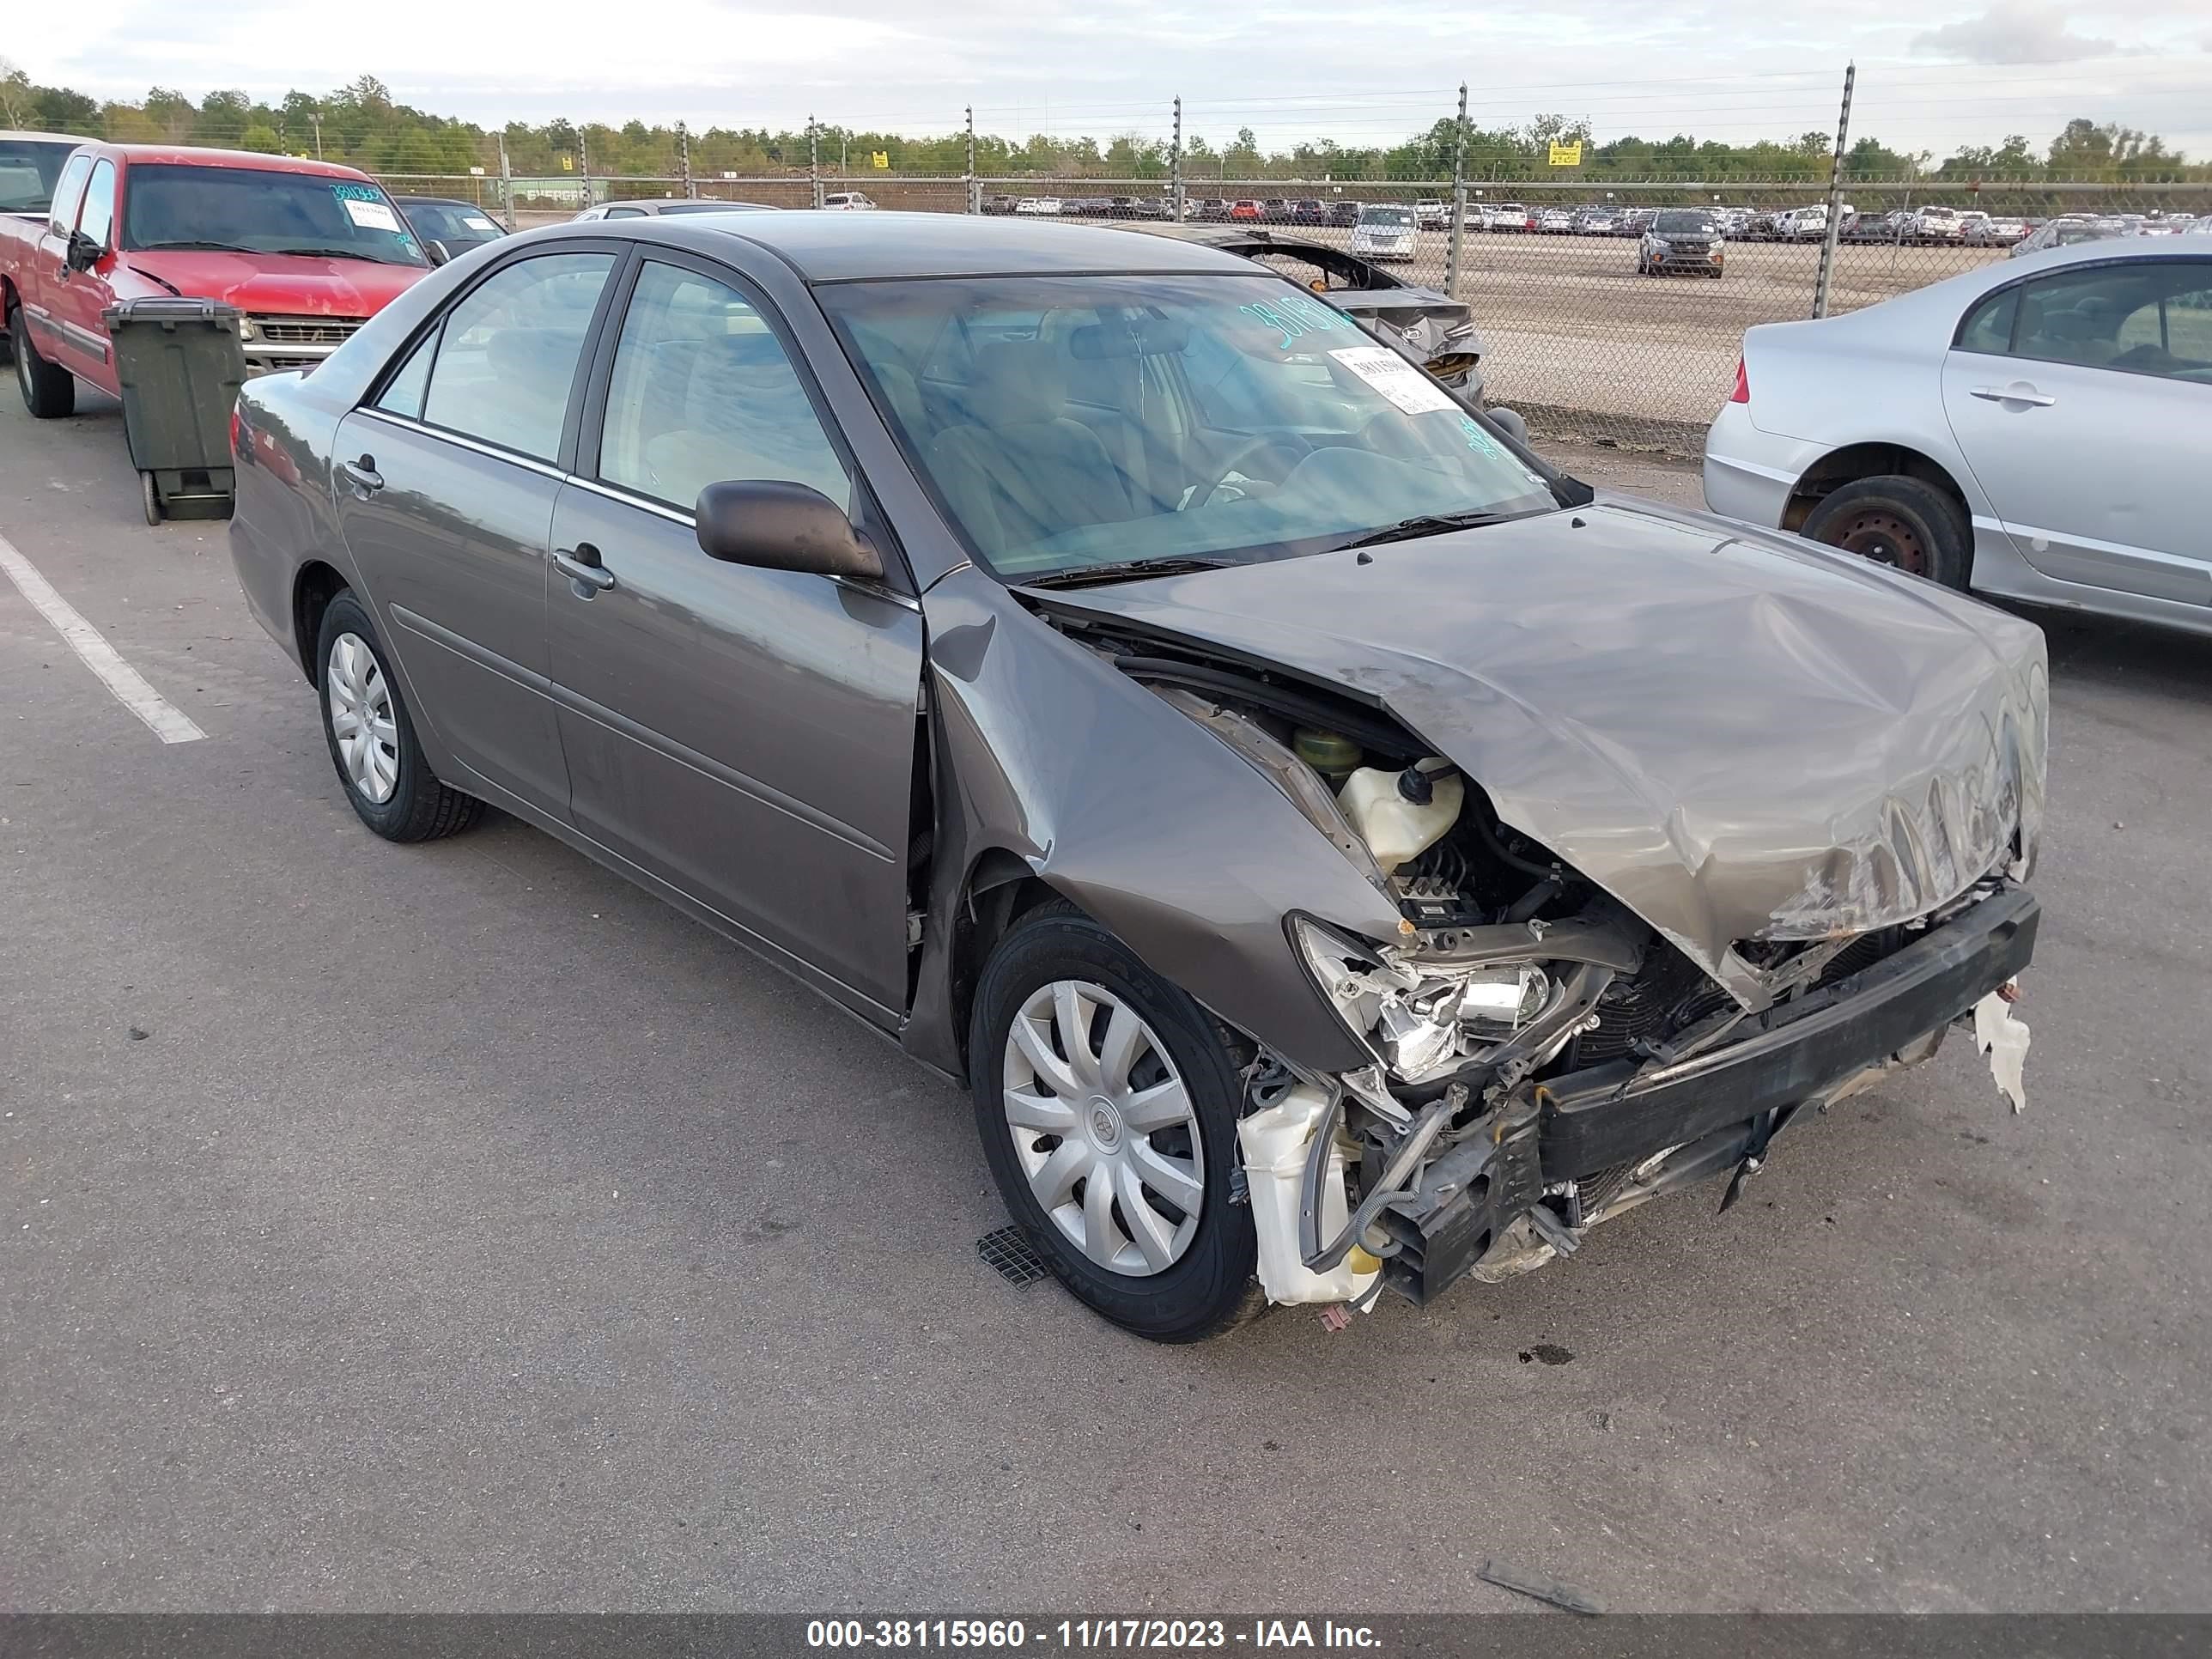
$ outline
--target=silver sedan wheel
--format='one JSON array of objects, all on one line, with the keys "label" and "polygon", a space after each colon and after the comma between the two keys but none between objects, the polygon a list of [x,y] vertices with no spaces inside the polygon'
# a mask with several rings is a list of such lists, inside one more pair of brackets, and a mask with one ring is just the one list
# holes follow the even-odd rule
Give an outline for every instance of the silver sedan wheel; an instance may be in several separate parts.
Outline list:
[{"label": "silver sedan wheel", "polygon": [[1087,981],[1057,981],[1041,987],[1025,1000],[1014,1020],[1006,1045],[1002,1074],[1005,1112],[1018,1158],[1038,1201],[1062,1234],[1092,1261],[1117,1273],[1141,1277],[1160,1273],[1185,1255],[1198,1227],[1205,1188],[1203,1149],[1195,1109],[1169,1054],[1144,1020],[1111,992]]},{"label": "silver sedan wheel", "polygon": [[388,802],[398,785],[399,764],[396,726],[390,689],[372,648],[356,635],[347,631],[333,640],[327,665],[327,697],[332,731],[337,741],[341,768],[351,787],[374,805]]}]

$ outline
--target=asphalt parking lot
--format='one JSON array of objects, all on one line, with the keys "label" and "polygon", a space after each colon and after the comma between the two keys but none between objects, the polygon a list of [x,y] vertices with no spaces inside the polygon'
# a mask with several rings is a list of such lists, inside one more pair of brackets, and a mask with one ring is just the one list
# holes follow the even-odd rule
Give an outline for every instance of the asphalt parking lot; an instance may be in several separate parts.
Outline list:
[{"label": "asphalt parking lot", "polygon": [[[1474,1575],[1493,1555],[1632,1608],[2138,1610],[2212,1607],[2212,1270],[2203,1210],[2211,1184],[2212,650],[2142,629],[2053,618],[2053,748],[2027,1114],[2014,1117],[1967,1045],[1794,1133],[1725,1218],[1711,1189],[1642,1209],[1595,1233],[1576,1259],[1498,1287],[1468,1283],[1426,1312],[1390,1302],[1340,1335],[1289,1311],[1200,1350],[1152,1348],[1105,1327],[1048,1283],[1012,1288],[978,1262],[974,1241],[1002,1221],[961,1093],[731,945],[513,819],[424,848],[386,845],[358,826],[331,770],[308,686],[244,613],[219,526],[143,526],[114,408],[41,424],[0,398],[0,535],[204,737],[166,744],[106,691],[15,584],[0,580],[0,1599],[20,1609],[737,1608],[1194,1613],[1283,1606],[1365,1611],[1526,1607]],[[1596,450],[1565,457],[1587,476],[1695,501],[1693,474]]]}]

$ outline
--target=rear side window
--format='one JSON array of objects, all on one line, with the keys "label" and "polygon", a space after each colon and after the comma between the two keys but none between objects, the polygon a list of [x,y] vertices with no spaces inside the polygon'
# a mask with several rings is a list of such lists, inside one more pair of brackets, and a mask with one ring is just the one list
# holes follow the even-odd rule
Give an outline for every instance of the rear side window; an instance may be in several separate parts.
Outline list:
[{"label": "rear side window", "polygon": [[2021,285],[2019,316],[2013,334],[2012,354],[2017,357],[2212,384],[2212,261],[2132,260],[2121,264],[2059,273]]},{"label": "rear side window", "polygon": [[75,225],[86,179],[92,164],[89,156],[77,155],[69,161],[54,191],[50,219],[50,230],[52,234],[66,237]]},{"label": "rear side window", "polygon": [[2012,332],[2020,300],[2020,289],[2014,287],[1985,297],[1971,311],[1960,330],[1955,349],[1966,351],[2001,355],[2009,352]]},{"label": "rear side window", "polygon": [[810,486],[849,510],[851,482],[781,343],[758,309],[731,286],[690,270],[648,261],[639,276],[616,349],[599,461],[600,478],[688,512],[706,484],[727,481],[790,481]]},{"label": "rear side window", "polygon": [[427,422],[543,460],[556,460],[579,361],[598,301],[615,259],[610,252],[540,255],[506,267],[471,291],[447,314],[423,404],[422,417]]},{"label": "rear side window", "polygon": [[439,332],[434,330],[418,343],[376,400],[374,407],[417,420],[422,418],[430,370]]}]

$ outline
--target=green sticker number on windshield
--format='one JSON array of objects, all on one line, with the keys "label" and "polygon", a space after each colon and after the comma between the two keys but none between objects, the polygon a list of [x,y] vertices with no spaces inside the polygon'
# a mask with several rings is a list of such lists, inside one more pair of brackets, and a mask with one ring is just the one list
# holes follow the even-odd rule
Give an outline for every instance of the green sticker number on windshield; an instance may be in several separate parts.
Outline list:
[{"label": "green sticker number on windshield", "polygon": [[374,185],[338,182],[331,185],[332,193],[337,199],[381,202],[383,198],[380,190]]},{"label": "green sticker number on windshield", "polygon": [[1244,304],[1237,309],[1282,334],[1277,348],[1286,352],[1297,340],[1308,335],[1357,328],[1352,318],[1322,301],[1294,294],[1279,299]]}]

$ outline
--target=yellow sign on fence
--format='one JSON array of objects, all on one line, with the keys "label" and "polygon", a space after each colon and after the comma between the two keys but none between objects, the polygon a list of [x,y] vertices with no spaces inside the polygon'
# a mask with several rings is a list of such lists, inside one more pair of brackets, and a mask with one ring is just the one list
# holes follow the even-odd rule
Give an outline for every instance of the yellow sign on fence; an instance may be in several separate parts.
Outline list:
[{"label": "yellow sign on fence", "polygon": [[872,153],[871,159],[872,167],[877,170],[888,170],[890,164],[890,159],[887,152],[878,150]]},{"label": "yellow sign on fence", "polygon": [[1583,142],[1579,140],[1568,143],[1552,141],[1549,145],[1549,162],[1552,167],[1579,167],[1582,161]]}]

